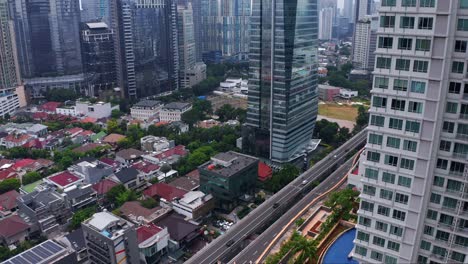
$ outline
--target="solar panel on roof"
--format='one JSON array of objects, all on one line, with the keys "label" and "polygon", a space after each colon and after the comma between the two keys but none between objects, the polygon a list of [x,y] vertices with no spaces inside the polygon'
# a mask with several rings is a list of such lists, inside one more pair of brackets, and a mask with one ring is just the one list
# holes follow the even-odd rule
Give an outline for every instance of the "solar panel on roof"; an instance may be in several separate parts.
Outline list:
[{"label": "solar panel on roof", "polygon": [[23,257],[32,263],[36,263],[42,260],[40,259],[42,258],[40,258],[32,252],[31,251],[28,251],[24,252],[21,256]]},{"label": "solar panel on roof", "polygon": [[46,258],[52,254],[41,246],[39,246],[34,248],[34,252],[41,257],[45,259]]},{"label": "solar panel on roof", "polygon": [[50,251],[54,254],[62,250],[62,248],[56,244],[51,241],[46,241],[46,242],[42,244],[42,246]]},{"label": "solar panel on roof", "polygon": [[16,258],[10,259],[10,263],[11,262],[14,264],[30,264],[30,262],[23,258],[22,257],[21,255],[17,255],[19,256],[14,257]]}]

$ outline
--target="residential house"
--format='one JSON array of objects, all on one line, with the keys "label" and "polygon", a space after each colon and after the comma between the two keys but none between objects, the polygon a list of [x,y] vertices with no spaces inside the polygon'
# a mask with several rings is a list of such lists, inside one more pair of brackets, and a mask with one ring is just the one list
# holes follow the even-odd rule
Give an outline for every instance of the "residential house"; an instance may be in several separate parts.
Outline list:
[{"label": "residential house", "polygon": [[141,151],[135,149],[129,148],[131,149],[125,149],[118,152],[116,154],[115,160],[119,162],[124,165],[128,165],[127,166],[135,162],[140,159],[140,158],[144,153]]},{"label": "residential house", "polygon": [[113,133],[104,137],[102,140],[103,143],[106,143],[114,147],[116,147],[118,143],[118,142],[126,138],[125,136],[120,134]]},{"label": "residential house", "polygon": [[18,197],[18,213],[27,223],[31,224],[31,232],[38,232],[47,235],[64,228],[68,225],[72,215],[64,197],[52,188],[45,186],[38,186],[34,191],[28,194]]},{"label": "residential house", "polygon": [[140,251],[140,255],[143,255],[145,259],[145,263],[149,264],[153,264],[160,263],[162,257],[167,251],[168,244],[169,238],[169,233],[167,228],[159,227],[153,224],[146,224],[148,225],[143,225],[137,228],[136,233],[137,231],[138,246]]},{"label": "residential house", "polygon": [[113,173],[114,168],[111,166],[94,158],[83,158],[68,168],[70,172],[83,178],[84,178],[86,183],[94,184],[109,176]]},{"label": "residential house", "polygon": [[23,220],[20,216],[16,215],[11,215],[11,216],[4,218],[0,220],[0,245],[7,247],[14,245],[16,246],[27,239],[29,235],[29,231],[30,225]]},{"label": "residential house", "polygon": [[150,118],[154,118],[159,116],[159,113],[163,104],[161,102],[152,100],[143,100],[133,105],[131,109],[131,117],[135,119],[142,120],[149,120]]},{"label": "residential house", "polygon": [[172,202],[174,200],[183,198],[183,197],[187,192],[183,190],[177,188],[165,183],[160,182],[152,185],[145,190],[143,192],[144,196],[163,200],[168,203]]},{"label": "residential house", "polygon": [[60,190],[62,190],[73,185],[84,182],[84,179],[68,171],[64,171],[53,174],[45,179],[44,180],[44,181],[51,184]]},{"label": "residential house", "polygon": [[163,122],[172,122],[181,121],[181,118],[184,113],[192,109],[192,105],[189,103],[172,102],[172,103],[167,104],[161,108],[160,113],[160,121]]},{"label": "residential house", "polygon": [[142,150],[148,152],[161,152],[161,151],[175,147],[175,145],[174,140],[168,140],[167,138],[163,137],[158,137],[150,135],[143,137],[140,139],[141,147]]},{"label": "residential house", "polygon": [[272,168],[263,162],[260,161],[258,165],[258,180],[262,182],[263,182],[271,178],[273,174]]},{"label": "residential house", "polygon": [[48,113],[56,113],[56,108],[61,106],[63,104],[60,102],[55,102],[51,101],[53,102],[47,102],[41,105],[39,108],[41,110]]},{"label": "residential house", "polygon": [[191,177],[185,176],[181,176],[183,177],[178,177],[173,180],[168,184],[177,188],[184,190],[188,192],[193,191],[195,191],[199,189],[200,183],[199,178],[197,179]]},{"label": "residential house", "polygon": [[139,201],[130,201],[123,204],[119,209],[119,211],[123,217],[132,222],[136,224],[148,224],[158,220],[173,210],[168,207],[163,207],[157,206],[151,209],[146,208],[141,205]]},{"label": "residential house", "polygon": [[12,214],[12,212],[16,211],[18,207],[17,203],[17,199],[20,195],[16,190],[12,190],[7,192],[0,195],[0,218],[3,218]]},{"label": "residential house", "polygon": [[35,137],[31,135],[27,134],[19,134],[13,133],[11,134],[10,134],[3,139],[3,143],[6,148],[8,149],[16,147],[19,147],[24,145],[28,142],[34,139]]},{"label": "residential house", "polygon": [[75,148],[72,150],[73,152],[82,154],[86,153],[90,151],[97,150],[101,149],[100,152],[105,152],[105,147],[108,146],[104,144],[94,143],[85,143],[85,144]]},{"label": "residential house", "polygon": [[143,156],[144,161],[150,162],[156,164],[162,164],[166,163],[171,165],[176,163],[180,160],[179,159],[188,155],[188,152],[183,145],[179,145],[177,146],[172,148],[161,152],[156,154],[152,154],[146,155]]},{"label": "residential house", "polygon": [[210,128],[218,126],[222,125],[220,124],[222,123],[213,119],[208,119],[210,120],[204,120],[197,122],[196,126],[200,128]]},{"label": "residential house", "polygon": [[118,183],[109,179],[104,179],[94,184],[92,187],[95,191],[99,202],[102,202],[107,192],[114,187],[118,185]]},{"label": "residential house", "polygon": [[178,250],[183,248],[189,244],[196,238],[200,235],[200,228],[196,225],[189,222],[185,220],[185,216],[176,213],[172,213],[154,223],[158,226],[168,229],[170,237],[168,247],[170,251],[174,252]]},{"label": "residential house", "polygon": [[64,197],[68,207],[73,211],[77,211],[85,207],[92,206],[90,205],[96,204],[97,200],[97,196],[91,184],[76,184],[78,185],[73,185],[64,189],[62,195]]},{"label": "residential house", "polygon": [[66,247],[72,251],[76,252],[76,259],[77,263],[82,264],[89,263],[89,257],[82,228],[79,228],[67,234],[57,238],[55,238],[56,241],[65,247]]},{"label": "residential house", "polygon": [[179,199],[174,199],[170,202],[162,198],[161,198],[160,202],[162,206],[170,207],[176,212],[186,217],[186,219],[191,220],[197,221],[200,219],[210,215],[215,206],[215,200],[211,194],[205,194],[199,191],[191,191],[185,194]]},{"label": "residential house", "polygon": [[175,128],[179,135],[185,133],[189,131],[189,125],[181,121],[175,121],[177,122],[172,122],[167,125],[170,127]]},{"label": "residential house", "polygon": [[154,178],[158,176],[158,180],[160,175],[163,173],[159,171],[160,167],[161,166],[152,163],[141,161],[131,164],[131,168],[138,170],[139,174],[147,181],[149,181]]},{"label": "residential house", "polygon": [[[76,252],[50,239],[44,242],[18,254],[10,258],[5,264],[15,263],[19,263],[24,264],[28,263],[41,264],[74,264],[78,263],[77,261]],[[24,260],[28,260],[27,262]]]},{"label": "residential house", "polygon": [[132,168],[125,168],[115,173],[112,177],[114,180],[122,184],[127,188],[132,189],[134,190],[142,187],[146,182],[146,180],[145,182],[142,176],[140,179],[139,173],[136,169]]}]

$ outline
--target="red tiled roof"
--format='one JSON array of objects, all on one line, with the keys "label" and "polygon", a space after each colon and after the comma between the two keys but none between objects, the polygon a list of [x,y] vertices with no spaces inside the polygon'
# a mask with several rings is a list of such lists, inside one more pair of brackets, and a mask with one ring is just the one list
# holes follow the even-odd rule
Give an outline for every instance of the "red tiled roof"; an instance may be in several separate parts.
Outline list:
[{"label": "red tiled roof", "polygon": [[83,129],[78,127],[74,127],[74,128],[67,129],[66,132],[70,134],[70,135],[82,132],[83,131],[84,131]]},{"label": "red tiled roof", "polygon": [[6,238],[8,238],[18,234],[25,231],[29,228],[29,226],[22,218],[17,215],[13,215],[13,216],[0,220],[0,236]]},{"label": "red tiled roof", "polygon": [[141,162],[134,163],[131,167],[134,168],[139,171],[143,172],[147,174],[158,170],[160,167],[158,165],[141,161]]},{"label": "red tiled roof", "polygon": [[3,211],[8,211],[16,207],[17,206],[17,202],[16,198],[20,196],[20,195],[16,190],[12,190],[10,191],[0,195],[0,210]]},{"label": "red tiled roof", "polygon": [[72,183],[76,182],[80,180],[80,178],[74,175],[67,171],[64,171],[62,172],[52,176],[48,177],[48,180],[53,182],[58,185],[62,187],[64,187]]},{"label": "red tiled roof", "polygon": [[57,102],[46,102],[48,103],[44,103],[41,107],[41,109],[42,109],[46,111],[55,112],[57,107],[58,107],[63,103]]},{"label": "red tiled roof", "polygon": [[199,180],[200,176],[199,170],[197,169],[194,170],[185,175],[186,176],[194,179]]},{"label": "red tiled roof", "polygon": [[173,148],[156,155],[154,157],[160,160],[163,160],[170,157],[174,155],[184,156],[187,155],[188,151],[186,149],[185,151],[185,146],[181,145],[179,145]]},{"label": "red tiled roof", "polygon": [[95,149],[99,147],[104,146],[103,144],[95,143],[87,143],[85,144],[73,149],[72,151],[78,153],[84,153]]},{"label": "red tiled roof", "polygon": [[260,181],[264,181],[270,178],[272,178],[271,177],[273,173],[272,169],[266,164],[262,162],[259,162],[258,169],[258,177]]},{"label": "red tiled roof", "polygon": [[187,192],[183,190],[177,188],[165,183],[158,183],[154,184],[148,188],[143,192],[145,196],[152,197],[157,196],[163,198],[167,201],[172,201],[176,198],[182,198]]},{"label": "red tiled roof", "polygon": [[143,242],[157,234],[163,229],[153,224],[148,224],[150,225],[145,225],[141,226],[136,230],[137,232],[137,239],[139,244]]},{"label": "red tiled roof", "polygon": [[116,143],[125,138],[125,136],[123,135],[118,134],[114,133],[112,134],[111,134],[107,136],[103,139],[103,142],[110,143]]},{"label": "red tiled roof", "polygon": [[94,134],[94,132],[89,130],[85,130],[81,132],[80,135],[85,136],[89,136]]},{"label": "red tiled roof", "polygon": [[28,159],[26,158],[27,159],[22,159],[16,162],[15,163],[12,167],[15,169],[22,169],[22,168],[30,165],[36,162],[36,161],[32,159]]},{"label": "red tiled roof", "polygon": [[48,113],[44,112],[35,112],[34,114],[33,112],[32,118],[36,120],[44,120],[48,118]]},{"label": "red tiled roof", "polygon": [[98,195],[102,195],[107,193],[109,190],[118,185],[117,183],[109,179],[104,179],[99,182],[93,185],[92,188],[96,191]]},{"label": "red tiled roof", "polygon": [[105,158],[101,158],[100,161],[104,163],[113,167],[117,167],[119,164],[118,162],[110,158],[109,158],[103,157]]},{"label": "red tiled roof", "polygon": [[41,165],[41,166],[46,167],[52,166],[54,163],[53,161],[46,159],[38,159],[35,161]]},{"label": "red tiled roof", "polygon": [[10,168],[0,171],[0,181],[7,179],[13,178],[17,178],[18,176],[18,175],[14,170],[13,168]]},{"label": "red tiled roof", "polygon": [[79,122],[84,123],[96,123],[97,119],[95,118],[89,117],[87,117],[83,119]]},{"label": "red tiled roof", "polygon": [[6,165],[10,164],[14,164],[14,161],[13,160],[5,159],[1,159],[0,162],[0,167]]},{"label": "red tiled roof", "polygon": [[24,146],[22,147],[29,148],[43,149],[43,144],[44,146],[43,142],[36,138],[36,139],[29,141],[22,145]]},{"label": "red tiled roof", "polygon": [[31,136],[26,134],[17,135],[13,134],[10,134],[6,137],[5,137],[4,141],[7,141],[15,143],[20,143],[27,140],[31,138]]}]

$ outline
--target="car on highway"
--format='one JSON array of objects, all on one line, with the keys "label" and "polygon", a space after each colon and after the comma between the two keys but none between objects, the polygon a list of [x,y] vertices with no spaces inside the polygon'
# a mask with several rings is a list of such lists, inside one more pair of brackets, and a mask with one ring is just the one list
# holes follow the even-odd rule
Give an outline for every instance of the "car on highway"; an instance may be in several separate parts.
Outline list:
[{"label": "car on highway", "polygon": [[275,208],[279,207],[279,203],[274,203],[273,206],[273,208]]},{"label": "car on highway", "polygon": [[308,182],[308,180],[303,180],[301,184],[303,186],[307,184]]},{"label": "car on highway", "polygon": [[229,240],[226,244],[227,247],[229,247],[233,245],[234,244],[234,240]]}]

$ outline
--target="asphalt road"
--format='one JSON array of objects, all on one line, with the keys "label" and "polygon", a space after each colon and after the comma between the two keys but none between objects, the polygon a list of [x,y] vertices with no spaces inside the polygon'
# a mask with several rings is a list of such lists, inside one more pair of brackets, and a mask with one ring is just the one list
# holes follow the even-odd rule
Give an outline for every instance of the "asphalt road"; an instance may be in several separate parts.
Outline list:
[{"label": "asphalt road", "polygon": [[[238,263],[254,262],[276,235],[292,217],[311,201],[337,183],[342,179],[351,166],[349,161],[334,172],[330,174],[330,169],[338,165],[342,164],[348,152],[356,148],[365,143],[367,133],[363,130],[330,154],[267,200],[234,225],[224,234],[220,236],[202,249],[186,262],[196,264],[227,263],[233,258]],[[239,248],[245,243],[246,238],[257,231],[262,226],[273,221],[276,216],[277,220],[264,232],[241,252]],[[315,188],[302,199],[295,199],[307,188],[307,184],[303,186],[302,182],[305,180],[309,183],[324,177],[327,177],[320,185]],[[277,208],[273,208],[275,204],[279,204]],[[279,215],[281,211],[288,212]]]}]

